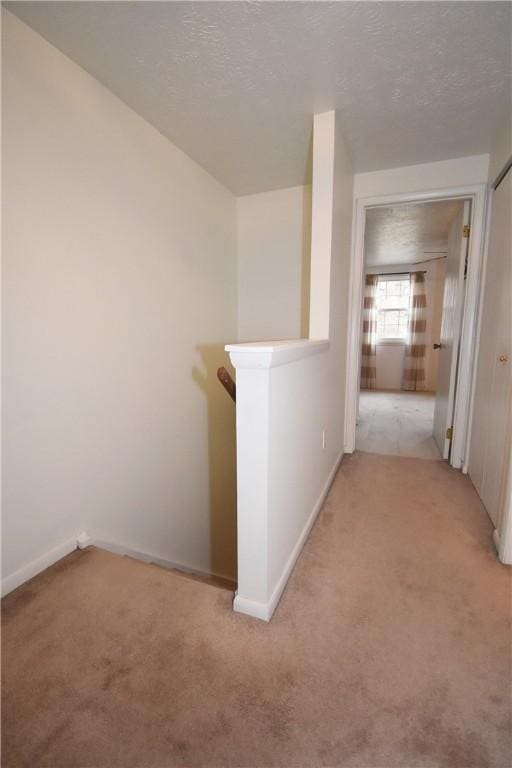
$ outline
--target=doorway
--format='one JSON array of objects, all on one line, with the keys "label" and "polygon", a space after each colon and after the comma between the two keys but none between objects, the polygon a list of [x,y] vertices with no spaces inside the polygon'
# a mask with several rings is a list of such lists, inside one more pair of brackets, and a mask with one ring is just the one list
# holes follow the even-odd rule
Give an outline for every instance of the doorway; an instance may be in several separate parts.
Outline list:
[{"label": "doorway", "polygon": [[464,292],[464,273],[467,250],[470,201],[450,200],[383,206],[367,210],[364,249],[365,283],[362,314],[362,362],[356,444],[359,450],[430,459],[448,458],[452,441],[445,436],[451,424],[457,366],[460,330]]},{"label": "doorway", "polygon": [[[359,450],[425,458],[447,459],[452,466],[466,470],[467,444],[480,273],[480,257],[485,196],[485,185],[443,191],[436,194],[401,195],[356,200],[352,262],[349,349],[347,371],[346,451]],[[368,307],[372,302],[375,298],[373,316],[368,318]]]}]

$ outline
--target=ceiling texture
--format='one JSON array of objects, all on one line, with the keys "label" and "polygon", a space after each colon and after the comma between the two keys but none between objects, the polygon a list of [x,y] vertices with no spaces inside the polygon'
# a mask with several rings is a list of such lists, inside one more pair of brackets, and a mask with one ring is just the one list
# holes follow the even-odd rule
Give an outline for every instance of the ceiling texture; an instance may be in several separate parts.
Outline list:
[{"label": "ceiling texture", "polygon": [[355,172],[359,172],[489,152],[490,140],[510,98],[511,4],[504,2],[407,2],[6,2],[5,6],[97,79],[237,195],[302,184],[308,179],[313,113],[338,109]]},{"label": "ceiling texture", "polygon": [[464,203],[459,200],[400,204],[389,206],[381,206],[368,210],[366,214],[365,237],[365,261],[368,266],[381,266],[407,264],[412,264],[445,257],[447,250],[450,225]]}]

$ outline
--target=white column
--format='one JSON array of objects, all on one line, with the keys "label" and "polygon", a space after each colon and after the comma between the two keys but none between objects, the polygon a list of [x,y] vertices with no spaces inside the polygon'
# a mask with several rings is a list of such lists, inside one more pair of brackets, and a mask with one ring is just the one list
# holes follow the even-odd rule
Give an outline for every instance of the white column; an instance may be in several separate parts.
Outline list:
[{"label": "white column", "polygon": [[311,243],[310,310],[310,322],[309,335],[310,339],[328,339],[329,333],[332,245],[334,179],[335,127],[335,111],[314,114],[313,137],[312,221]]}]

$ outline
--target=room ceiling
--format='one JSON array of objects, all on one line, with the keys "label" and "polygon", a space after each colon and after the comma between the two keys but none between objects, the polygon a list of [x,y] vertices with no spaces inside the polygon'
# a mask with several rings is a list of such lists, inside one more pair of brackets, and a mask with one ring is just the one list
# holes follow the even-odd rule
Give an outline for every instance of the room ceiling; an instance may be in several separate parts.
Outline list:
[{"label": "room ceiling", "polygon": [[365,239],[365,261],[368,267],[419,263],[431,259],[443,258],[447,248],[450,225],[463,205],[462,201],[453,200],[383,206],[369,209],[366,214]]},{"label": "room ceiling", "polygon": [[338,109],[355,172],[386,168],[488,152],[494,130],[510,96],[510,58],[511,4],[500,2],[8,2],[3,5],[84,68],[237,195],[302,184],[308,177],[313,112]]}]

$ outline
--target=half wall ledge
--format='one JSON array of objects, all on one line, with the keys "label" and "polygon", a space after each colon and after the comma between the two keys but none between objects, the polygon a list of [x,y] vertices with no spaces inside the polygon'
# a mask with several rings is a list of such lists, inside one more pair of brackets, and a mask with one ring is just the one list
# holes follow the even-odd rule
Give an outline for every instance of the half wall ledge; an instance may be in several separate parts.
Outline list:
[{"label": "half wall ledge", "polygon": [[318,393],[322,393],[329,363],[329,341],[300,339],[226,345],[226,349],[237,372],[236,426],[237,442],[237,527],[238,589],[234,602],[234,610],[266,621],[270,620],[323,501],[332,477],[333,464],[338,462],[333,450],[325,451],[322,435],[327,421],[325,401]]},{"label": "half wall ledge", "polygon": [[267,369],[275,367],[308,357],[312,355],[327,351],[329,344],[329,340],[316,340],[300,339],[298,340],[287,340],[243,343],[229,344],[225,346],[225,350],[229,353],[232,364],[237,369]]}]

